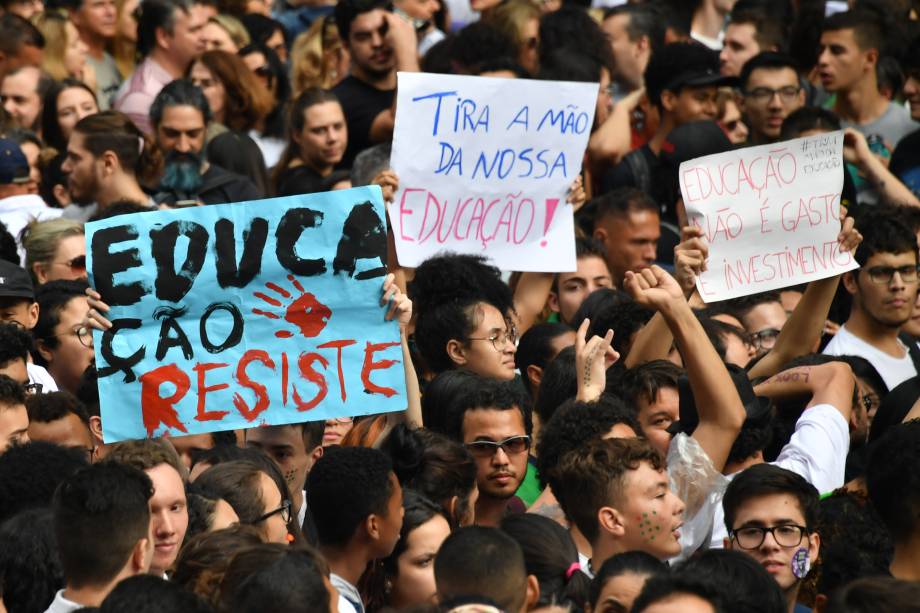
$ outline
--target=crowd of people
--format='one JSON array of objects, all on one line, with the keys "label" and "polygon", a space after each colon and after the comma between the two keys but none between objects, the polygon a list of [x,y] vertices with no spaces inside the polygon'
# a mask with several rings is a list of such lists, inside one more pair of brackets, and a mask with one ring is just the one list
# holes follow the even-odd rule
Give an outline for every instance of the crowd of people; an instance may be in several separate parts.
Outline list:
[{"label": "crowd of people", "polygon": [[[374,613],[378,611],[551,613],[920,612],[920,4],[915,0],[470,0],[1,0],[0,44],[0,610],[12,613],[126,612]],[[92,330],[108,326],[106,299],[87,284],[84,223],[117,215],[379,185],[389,201],[400,187],[390,163],[398,71],[598,83],[597,105],[580,179],[572,186],[577,270],[559,273],[500,271],[481,256],[440,252],[414,269],[401,267],[390,244],[384,299],[405,340],[406,411],[114,443],[104,440]],[[731,300],[704,303],[695,289],[710,252],[703,231],[689,224],[676,177],[679,164],[701,156],[839,130],[844,134],[839,244],[860,266],[845,274]]]}]

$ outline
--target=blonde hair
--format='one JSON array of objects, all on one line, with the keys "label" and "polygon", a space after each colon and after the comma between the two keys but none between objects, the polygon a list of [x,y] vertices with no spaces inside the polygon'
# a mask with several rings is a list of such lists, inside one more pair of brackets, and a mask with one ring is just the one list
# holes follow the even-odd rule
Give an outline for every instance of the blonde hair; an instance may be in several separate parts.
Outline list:
[{"label": "blonde hair", "polygon": [[239,19],[233,16],[223,13],[208,18],[208,23],[212,23],[217,25],[227,32],[234,44],[240,49],[250,44],[251,40],[249,33]]},{"label": "blonde hair", "polygon": [[336,75],[331,74],[326,61],[327,54],[340,51],[343,47],[334,20],[329,16],[316,20],[309,29],[296,38],[291,48],[292,70],[292,84],[294,97],[313,87],[329,89],[334,85]]},{"label": "blonde hair", "polygon": [[55,10],[51,10],[34,16],[33,23],[43,36],[45,41],[43,52],[42,69],[55,80],[59,81],[69,77],[80,76],[68,74],[64,61],[69,41],[67,29],[68,17],[63,13]]},{"label": "blonde hair", "polygon": [[84,229],[81,223],[74,220],[62,218],[43,221],[34,221],[28,224],[22,234],[22,244],[26,254],[26,268],[31,276],[34,284],[39,282],[34,272],[34,264],[38,263],[43,264],[51,261],[55,256],[60,241],[71,236],[84,236]]},{"label": "blonde hair", "polygon": [[542,13],[538,5],[530,0],[510,0],[490,10],[484,20],[504,34],[508,39],[512,40],[519,54],[527,42],[521,36],[521,31],[528,21],[532,19],[540,20]]}]

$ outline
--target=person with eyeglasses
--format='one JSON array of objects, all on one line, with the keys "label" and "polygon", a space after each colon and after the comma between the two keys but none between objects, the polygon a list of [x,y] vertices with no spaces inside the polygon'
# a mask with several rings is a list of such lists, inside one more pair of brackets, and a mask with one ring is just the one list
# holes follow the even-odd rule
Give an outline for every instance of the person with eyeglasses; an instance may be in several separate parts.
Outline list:
[{"label": "person with eyeglasses", "polygon": [[849,317],[822,353],[833,355],[855,355],[867,359],[882,377],[889,390],[920,372],[920,365],[914,361],[908,346],[899,338],[900,328],[912,317],[918,291],[918,257],[916,236],[905,224],[884,211],[870,211],[862,217],[859,224],[864,239],[854,255],[861,268],[842,275],[843,286],[852,299]]},{"label": "person with eyeglasses", "polygon": [[725,540],[725,548],[739,550],[757,560],[776,581],[784,593],[788,613],[798,610],[797,599],[803,580],[818,556],[821,540],[816,530],[818,515],[819,493],[815,486],[796,473],[770,464],[758,464],[747,469],[735,477],[726,490],[723,500],[725,526],[729,536]]},{"label": "person with eyeglasses", "polygon": [[[510,508],[513,499],[527,472],[529,452],[532,442],[532,420],[522,390],[514,381],[500,381],[483,377],[470,377],[468,384],[444,410],[449,412],[431,426],[437,431],[465,445],[476,463],[479,494],[475,507],[475,521],[477,525],[498,526]],[[519,501],[516,506],[523,511],[523,505]]]},{"label": "person with eyeglasses", "polygon": [[788,317],[781,301],[779,291],[771,291],[747,296],[730,301],[729,312],[737,318],[750,336],[750,340],[758,355],[762,355],[773,349],[780,332],[785,325]]},{"label": "person with eyeglasses", "polygon": [[84,372],[94,361],[93,334],[84,324],[89,308],[85,291],[88,286],[86,281],[53,281],[39,287],[35,298],[39,306],[39,319],[32,332],[36,342],[33,357],[38,364],[46,368],[60,388],[76,394]]},{"label": "person with eyeglasses", "polygon": [[796,64],[792,58],[778,52],[766,51],[753,56],[740,67],[739,86],[740,91],[739,104],[749,129],[749,144],[759,145],[781,141],[781,131],[785,118],[805,104],[805,93],[801,86]]}]

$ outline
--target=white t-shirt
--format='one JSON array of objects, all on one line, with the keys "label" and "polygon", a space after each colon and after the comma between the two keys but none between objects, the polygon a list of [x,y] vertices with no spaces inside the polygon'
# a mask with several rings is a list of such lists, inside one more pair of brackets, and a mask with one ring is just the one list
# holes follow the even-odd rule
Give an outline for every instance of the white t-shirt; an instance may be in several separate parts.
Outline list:
[{"label": "white t-shirt", "polygon": [[38,383],[42,384],[42,388],[41,393],[47,393],[59,391],[59,389],[54,380],[45,368],[30,362],[31,363],[27,363],[27,371],[30,383]]},{"label": "white t-shirt", "polygon": [[[850,444],[849,425],[840,412],[830,404],[819,404],[805,410],[799,419],[789,443],[784,446],[776,460],[770,463],[800,475],[821,493],[829,492],[843,485],[846,460]],[[720,503],[716,508],[710,545],[711,548],[722,548],[724,539],[729,537],[725,526],[723,507]],[[738,473],[726,476],[732,480]]]},{"label": "white t-shirt", "polygon": [[877,348],[852,334],[842,325],[837,333],[824,350],[824,354],[837,356],[842,355],[853,355],[862,357],[872,364],[883,379],[890,390],[902,382],[918,374],[906,346],[898,340],[898,342],[904,353],[903,357],[897,358],[881,351]]},{"label": "white t-shirt", "polygon": [[334,573],[330,573],[330,583],[335,586],[339,593],[338,606],[339,613],[366,613],[361,598],[360,593],[355,586],[340,576]]},{"label": "white t-shirt", "polygon": [[53,601],[45,613],[71,613],[84,607],[85,606],[69,600],[63,596],[63,590],[58,590]]}]

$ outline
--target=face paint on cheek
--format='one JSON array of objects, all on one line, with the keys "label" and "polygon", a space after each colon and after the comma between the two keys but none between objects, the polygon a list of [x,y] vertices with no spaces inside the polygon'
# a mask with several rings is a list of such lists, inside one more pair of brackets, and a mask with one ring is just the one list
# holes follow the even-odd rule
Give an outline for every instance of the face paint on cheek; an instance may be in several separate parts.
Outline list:
[{"label": "face paint on cheek", "polygon": [[800,580],[805,578],[811,567],[809,555],[807,548],[799,548],[793,556],[791,562],[792,572],[795,577]]},{"label": "face paint on cheek", "polygon": [[284,475],[285,482],[291,485],[295,484],[294,483],[294,480],[296,476],[296,470],[291,469],[293,470],[287,471]]}]

